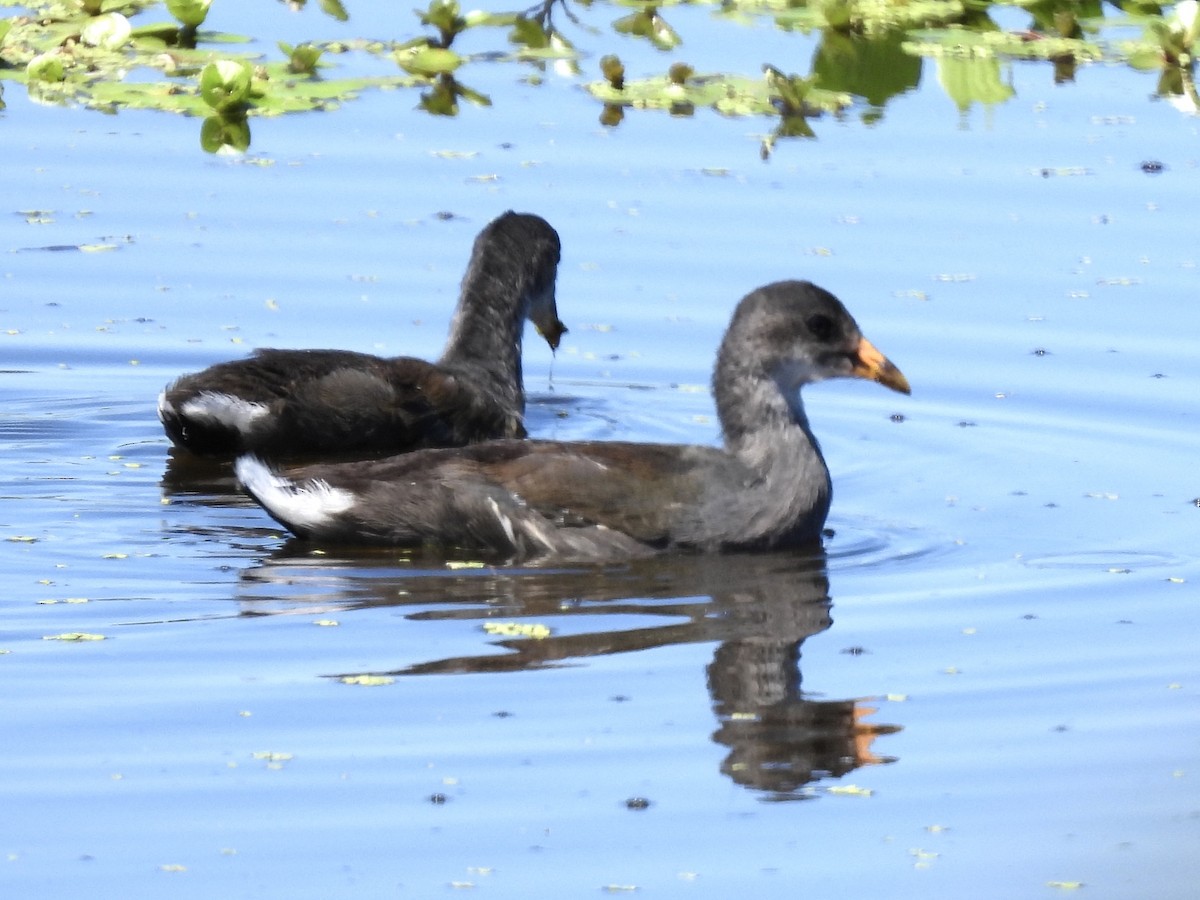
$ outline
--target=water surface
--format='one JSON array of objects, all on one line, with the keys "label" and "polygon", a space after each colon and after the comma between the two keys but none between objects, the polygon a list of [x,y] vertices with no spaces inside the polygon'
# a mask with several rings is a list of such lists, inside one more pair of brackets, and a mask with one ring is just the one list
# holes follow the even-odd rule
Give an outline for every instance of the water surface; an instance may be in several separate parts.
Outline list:
[{"label": "water surface", "polygon": [[[1088,897],[1191,897],[1198,877],[1197,634],[1196,321],[1196,119],[1146,98],[1151,88],[1125,69],[1082,67],[1074,84],[1053,86],[1047,67],[1015,65],[1012,102],[960,115],[929,76],[876,124],[822,121],[818,141],[782,143],[768,165],[756,157],[756,121],[635,115],[608,132],[569,80],[521,85],[511,68],[471,73],[499,102],[446,122],[411,111],[412,96],[372,93],[326,117],[255,120],[251,160],[202,155],[193,120],[38,108],[7,92],[3,294],[0,300],[4,609],[6,819],[3,880],[19,896],[434,896],[470,884],[491,896],[583,896],[629,887],[653,896],[1050,897],[1080,881]],[[820,558],[668,559],[598,571],[457,568],[397,553],[318,553],[289,541],[216,470],[197,473],[173,457],[154,417],[155,396],[170,377],[268,344],[436,355],[474,233],[507,207],[542,213],[564,239],[558,305],[571,331],[556,358],[538,341],[525,348],[530,430],[539,436],[716,442],[719,433],[706,387],[714,350],[737,298],[774,278],[808,277],[836,292],[915,387],[910,399],[861,383],[815,385],[805,398],[836,482],[831,536]],[[104,253],[51,249],[110,244]],[[47,640],[81,632],[104,641]]]}]

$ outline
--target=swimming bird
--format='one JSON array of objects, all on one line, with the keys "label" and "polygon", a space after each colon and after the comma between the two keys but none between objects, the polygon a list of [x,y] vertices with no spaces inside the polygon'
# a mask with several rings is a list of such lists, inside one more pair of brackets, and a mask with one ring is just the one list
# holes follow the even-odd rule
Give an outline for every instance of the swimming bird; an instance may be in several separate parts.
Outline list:
[{"label": "swimming bird", "polygon": [[201,455],[233,455],[250,451],[270,456],[301,456],[325,453],[396,453],[420,447],[450,447],[493,438],[523,438],[524,391],[521,374],[522,335],[526,318],[531,319],[551,348],[556,350],[565,328],[557,316],[555,286],[561,246],[557,232],[537,215],[507,212],[488,224],[476,238],[443,354],[436,363],[408,357],[386,358],[344,350],[260,349],[250,358],[221,363],[178,379],[158,396],[158,415],[172,442]]},{"label": "swimming bird", "polygon": [[431,450],[379,460],[305,467],[282,475],[252,455],[239,458],[234,469],[245,490],[273,517],[301,538],[334,543],[408,545],[467,549],[514,561],[611,561],[674,549],[706,552],[755,551],[811,545],[819,540],[831,503],[831,478],[801,403],[800,389],[810,383],[841,376],[869,379],[906,394],[911,390],[902,372],[863,337],[853,318],[834,295],[806,281],[784,281],[757,288],[739,302],[718,351],[712,386],[725,447],[620,442],[492,441],[452,450]]}]

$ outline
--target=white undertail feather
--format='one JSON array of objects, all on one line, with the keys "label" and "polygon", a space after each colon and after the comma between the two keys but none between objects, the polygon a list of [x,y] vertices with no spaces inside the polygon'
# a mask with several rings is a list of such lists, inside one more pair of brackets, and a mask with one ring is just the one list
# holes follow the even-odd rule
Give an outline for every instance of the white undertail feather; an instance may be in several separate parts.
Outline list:
[{"label": "white undertail feather", "polygon": [[[208,391],[202,391],[182,404],[178,411],[181,417],[198,422],[211,422],[244,434],[250,432],[257,420],[268,414],[270,408],[265,404],[246,400],[230,394]],[[160,396],[159,405],[160,413],[166,405],[165,394]]]},{"label": "white undertail feather", "polygon": [[326,524],[336,516],[352,508],[359,500],[353,492],[331,486],[323,480],[296,481],[275,473],[256,456],[242,456],[235,462],[235,472],[239,481],[250,494],[280,521],[302,529]]},{"label": "white undertail feather", "polygon": [[[522,533],[532,537],[545,547],[547,551],[554,552],[557,545],[536,520],[534,516],[523,518],[520,524]],[[510,543],[514,547],[519,546],[512,518],[502,511],[495,498],[488,497],[487,502],[489,507],[498,520]]]},{"label": "white undertail feather", "polygon": [[511,519],[501,511],[498,504],[494,498],[488,497],[487,501],[491,510],[496,517],[505,533],[510,543],[515,546],[516,544],[516,538],[513,529]]},{"label": "white undertail feather", "polygon": [[526,525],[527,531],[551,553],[555,551],[557,545],[553,538],[552,534],[547,532],[540,522],[532,518],[526,520]]}]

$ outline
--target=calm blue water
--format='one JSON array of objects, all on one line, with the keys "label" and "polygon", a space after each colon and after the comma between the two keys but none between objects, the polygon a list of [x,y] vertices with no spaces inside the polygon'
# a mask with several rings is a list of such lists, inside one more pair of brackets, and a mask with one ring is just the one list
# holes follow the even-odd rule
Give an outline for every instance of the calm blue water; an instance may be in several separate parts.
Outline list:
[{"label": "calm blue water", "polygon": [[[1197,119],[1150,98],[1154,78],[1099,64],[1059,87],[1040,64],[1012,65],[1013,101],[960,115],[928,63],[919,90],[889,104],[882,122],[817,120],[818,141],[780,143],[769,164],[757,158],[764,121],[632,112],[611,132],[575,81],[552,76],[535,88],[518,65],[472,64],[460,74],[495,103],[445,122],[414,111],[415,93],[368,93],[334,113],[254,121],[250,157],[202,154],[197,121],[147,113],[100,114],[35,106],[6,84],[3,261],[0,271],[3,629],[5,816],[1,881],[15,897],[435,896],[469,883],[490,897],[591,896],[612,887],[658,896],[1051,897],[1078,881],[1089,898],[1189,898],[1200,875],[1195,584],[1200,581],[1195,340]],[[778,277],[809,277],[843,297],[866,333],[911,379],[911,399],[859,383],[816,385],[805,398],[836,482],[825,567],[794,559],[670,560],[613,573],[462,570],[391,554],[335,559],[289,545],[263,513],[210,480],[183,482],[153,415],[156,394],[171,377],[265,344],[436,355],[474,233],[505,208],[536,211],[557,226],[564,243],[558,306],[571,331],[556,358],[538,341],[526,346],[531,431],[541,436],[715,442],[719,434],[706,388],[714,349],[736,299]],[[688,61],[750,69],[787,51],[804,70],[813,42],[758,27],[732,48],[702,10],[677,10],[671,19],[695,44]],[[264,6],[282,40],[413,31],[409,15],[355,10],[349,26]],[[485,623],[545,624],[552,637],[536,642],[487,633]],[[671,58],[622,47],[628,65],[656,73]],[[215,28],[260,32],[219,5]],[[345,674],[394,678],[379,686],[342,683]],[[104,641],[45,640],[69,632],[104,635]],[[596,7],[584,16],[602,25],[621,13]],[[111,244],[104,253],[44,249]]]}]

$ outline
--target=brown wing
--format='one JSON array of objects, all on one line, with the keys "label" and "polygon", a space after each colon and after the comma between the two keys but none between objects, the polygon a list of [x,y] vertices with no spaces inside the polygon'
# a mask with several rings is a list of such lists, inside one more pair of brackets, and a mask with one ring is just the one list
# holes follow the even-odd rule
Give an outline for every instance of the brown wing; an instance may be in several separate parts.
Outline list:
[{"label": "brown wing", "polygon": [[[421,359],[404,358],[391,360],[349,351],[324,350],[318,351],[264,349],[247,359],[229,362],[180,379],[164,393],[163,421],[172,439],[197,452],[218,454],[251,451],[280,456],[359,451],[400,452],[421,447],[449,447],[495,437],[524,437],[519,410],[512,410],[484,388]],[[243,431],[210,417],[187,416],[187,404],[204,395],[224,394],[268,409]]]},{"label": "brown wing", "polygon": [[493,439],[526,437],[520,395],[511,399],[502,398],[487,385],[435,364],[417,359],[403,358],[390,361],[389,378],[398,405],[410,418],[412,430],[425,436],[414,442],[413,447],[456,447]]},{"label": "brown wing", "polygon": [[622,532],[653,547],[671,543],[682,523],[701,501],[707,472],[724,461],[720,452],[707,448],[621,443],[598,442],[578,444],[536,444],[536,450],[490,468],[498,482],[559,527],[598,525]]},{"label": "brown wing", "polygon": [[737,465],[735,460],[715,448],[605,442],[494,441],[454,450],[425,451],[379,460],[335,466],[312,466],[291,474],[300,479],[313,478],[352,492],[359,498],[353,515],[370,521],[372,533],[381,530],[389,517],[396,519],[397,534],[437,536],[451,527],[446,524],[461,522],[464,535],[485,531],[483,520],[500,517],[519,524],[523,522],[533,531],[601,528],[627,535],[642,544],[659,547],[675,542],[696,518],[705,498],[704,487],[716,478],[736,477],[728,473],[717,476],[715,470]]}]

